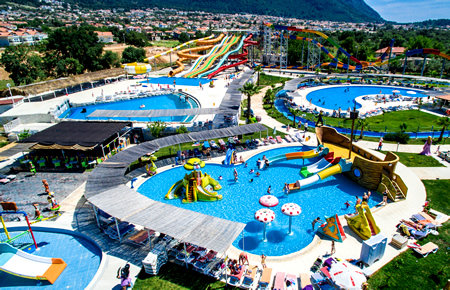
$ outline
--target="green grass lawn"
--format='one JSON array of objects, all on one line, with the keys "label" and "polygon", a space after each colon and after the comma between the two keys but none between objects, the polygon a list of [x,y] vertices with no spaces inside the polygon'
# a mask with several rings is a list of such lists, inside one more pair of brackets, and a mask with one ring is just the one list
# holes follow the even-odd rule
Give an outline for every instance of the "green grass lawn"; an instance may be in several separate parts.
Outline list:
[{"label": "green grass lawn", "polygon": [[[431,254],[427,257],[423,258],[418,255],[412,250],[408,250],[398,256],[372,276],[369,280],[369,289],[441,289],[445,286],[450,275],[450,269],[448,261],[448,250],[450,246],[450,239],[449,235],[450,227],[450,223],[448,222],[439,229],[439,236],[430,235],[418,243],[423,245],[430,241],[440,246],[436,254]],[[448,189],[450,185],[450,180],[425,180],[424,183],[427,193],[427,198],[430,202],[431,207],[439,211],[449,214],[450,205],[449,200]]]},{"label": "green grass lawn", "polygon": [[436,210],[444,213],[450,216],[450,196],[448,193],[450,186],[450,180],[422,180],[426,188],[427,194],[427,199],[430,203],[431,207]]},{"label": "green grass lawn", "polygon": [[150,43],[154,46],[156,46],[163,47],[172,48],[180,44],[181,43],[177,40],[162,40],[158,41],[153,41]]},{"label": "green grass lawn", "polygon": [[[431,156],[421,155],[415,153],[395,152],[394,153],[400,158],[400,162],[409,167],[446,167]],[[384,151],[380,151],[385,154],[388,152]]]},{"label": "green grass lawn", "polygon": [[170,263],[165,264],[167,265],[162,266],[158,275],[159,276],[151,276],[147,274],[142,270],[139,274],[133,289],[149,289],[170,290],[193,289],[225,289],[226,284],[215,279],[191,270],[186,269],[185,267]]},{"label": "green grass lawn", "polygon": [[281,82],[290,80],[290,78],[283,77],[277,76],[268,75],[264,73],[260,73],[259,84],[260,87],[262,87],[274,85]]}]

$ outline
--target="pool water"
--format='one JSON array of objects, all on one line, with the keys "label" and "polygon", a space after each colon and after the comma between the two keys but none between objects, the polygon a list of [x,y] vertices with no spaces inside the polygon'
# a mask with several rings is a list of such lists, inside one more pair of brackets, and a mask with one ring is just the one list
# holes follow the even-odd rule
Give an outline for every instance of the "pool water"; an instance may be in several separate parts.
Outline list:
[{"label": "pool water", "polygon": [[212,81],[210,80],[212,79],[204,78],[192,78],[172,77],[160,77],[156,78],[149,78],[145,80],[141,81],[141,83],[145,84],[149,84],[172,85],[176,82],[176,85],[191,86],[199,86],[199,82],[203,85],[205,85]]},{"label": "pool water", "polygon": [[[89,119],[90,120],[119,120],[144,121],[146,122],[159,120],[165,122],[189,122],[194,116],[177,116],[169,117],[171,116],[150,118],[136,117],[132,118],[108,117],[90,117],[88,116],[96,110],[141,110],[164,109],[186,109],[197,108],[198,104],[189,97],[186,103],[184,96],[181,97],[175,94],[169,94],[165,95],[159,95],[127,100],[103,103],[91,105],[72,108],[62,114],[60,118],[83,120]],[[87,112],[81,112],[84,108]],[[142,104],[146,107],[141,108]]]},{"label": "pool water", "polygon": [[[257,177],[249,172],[252,168],[256,171],[256,160],[264,155],[269,157],[296,151],[308,150],[311,148],[299,147],[289,147],[266,151],[249,158],[247,168],[242,165],[232,167],[214,164],[208,164],[200,170],[209,174],[217,180],[220,175],[224,179],[218,182],[223,186],[218,192],[223,195],[223,199],[215,202],[200,202],[188,204],[182,204],[181,199],[175,200],[165,200],[164,197],[172,185],[183,177],[188,171],[181,166],[162,172],[150,178],[138,188],[138,192],[152,199],[209,215],[246,224],[243,234],[234,241],[233,245],[238,248],[256,254],[263,254],[273,256],[280,256],[299,251],[312,242],[314,235],[311,226],[312,220],[319,216],[322,218],[336,214],[341,215],[354,212],[355,196],[362,196],[365,189],[342,175],[335,175],[297,192],[292,192],[289,196],[285,196],[282,190],[285,183],[292,183],[301,178],[299,172],[304,160],[287,160],[274,163],[267,169],[260,171],[261,175]],[[272,189],[272,194],[279,198],[279,204],[273,208],[276,216],[275,220],[267,226],[267,242],[262,241],[263,225],[254,219],[254,212],[264,207],[259,204],[259,198],[267,193],[269,184]],[[300,205],[302,212],[299,216],[293,217],[292,224],[293,235],[287,235],[289,218],[281,213],[281,206],[289,202],[294,202]],[[374,193],[369,201],[369,205],[373,206],[381,201],[381,195]],[[239,178],[238,182],[234,182],[233,167],[237,169]],[[305,160],[305,165],[318,161],[318,158]],[[353,206],[347,209],[344,203],[349,200]],[[253,182],[249,181],[253,178]]]},{"label": "pool water", "polygon": [[39,248],[31,254],[44,257],[61,258],[66,262],[67,266],[55,282],[51,284],[47,281],[32,280],[19,277],[0,272],[0,288],[5,289],[32,289],[36,288],[43,289],[63,289],[67,288],[76,289],[83,289],[88,285],[95,275],[100,265],[102,253],[100,249],[90,241],[80,236],[67,234],[59,232],[42,231],[35,228],[33,232]]},{"label": "pool water", "polygon": [[[337,110],[340,108],[346,111],[349,107],[353,108],[353,100],[358,97],[366,95],[387,94],[392,95],[392,90],[398,90],[399,94],[403,96],[414,97],[427,97],[421,91],[410,89],[405,89],[393,87],[377,86],[350,86],[343,85],[334,87],[319,89],[311,92],[306,95],[306,99],[316,106],[332,110]],[[357,103],[356,108],[361,108],[361,104]],[[415,94],[410,94],[411,90],[417,93]]]}]

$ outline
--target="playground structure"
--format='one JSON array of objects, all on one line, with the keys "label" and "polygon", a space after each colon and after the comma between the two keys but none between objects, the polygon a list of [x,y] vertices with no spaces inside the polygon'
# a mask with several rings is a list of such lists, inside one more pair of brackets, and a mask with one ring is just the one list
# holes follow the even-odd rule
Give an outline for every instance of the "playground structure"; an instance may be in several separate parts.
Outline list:
[{"label": "playground structure", "polygon": [[[0,234],[0,244],[6,243],[16,248],[25,250],[31,252],[38,248],[38,244],[36,242],[27,213],[23,211],[19,211],[17,206],[15,202],[1,202],[1,204],[3,211],[0,212],[0,219],[2,226],[3,230]],[[9,233],[3,217],[5,215],[20,215],[24,217],[27,223],[28,229],[25,231],[17,234],[13,236]]]},{"label": "playground structure", "polygon": [[346,236],[337,214],[334,215],[330,217],[326,217],[326,223],[325,223],[321,225],[320,226],[317,231],[323,235],[332,239],[338,242],[344,242],[342,241],[346,239]]},{"label": "playground structure", "polygon": [[214,179],[206,173],[203,174],[201,171],[194,170],[190,173],[185,175],[183,179],[179,181],[172,185],[165,197],[165,199],[175,199],[183,197],[182,202],[185,203],[190,203],[200,201],[217,201],[222,199],[222,195],[218,194],[215,190],[219,190],[223,187]]},{"label": "playground structure", "polygon": [[149,176],[152,176],[156,174],[157,172],[157,167],[154,162],[155,161],[157,160],[157,157],[153,155],[151,155],[150,154],[149,159],[150,162],[146,164],[146,171]]},{"label": "playground structure", "polygon": [[[264,45],[262,59],[263,67],[271,68],[292,69],[313,69],[328,66],[332,67],[359,71],[366,68],[378,68],[387,65],[387,70],[389,70],[389,63],[395,59],[400,59],[404,58],[403,75],[406,69],[407,58],[414,55],[420,54],[424,55],[424,58],[421,75],[423,76],[427,55],[432,54],[444,58],[440,77],[442,78],[446,60],[450,60],[450,56],[437,49],[426,48],[418,49],[414,49],[392,58],[392,48],[394,44],[394,39],[392,39],[386,51],[373,62],[365,61],[361,61],[344,50],[340,45],[325,34],[319,31],[308,29],[304,29],[292,26],[280,25],[269,23],[264,23]],[[302,66],[287,66],[288,39],[294,39],[307,41],[306,62],[306,66],[304,59],[304,43],[302,47]],[[322,43],[322,39],[326,41],[337,49],[336,57],[328,51]],[[324,52],[331,60],[331,62],[321,62],[321,52]],[[295,35],[297,32],[312,34],[312,37],[303,37]],[[347,64],[339,60],[339,54],[343,54],[347,60]],[[279,43],[273,40],[279,39]],[[352,65],[349,64],[352,60]]]},{"label": "playground structure", "polygon": [[319,143],[330,148],[336,156],[350,159],[352,163],[350,170],[346,171],[344,174],[358,184],[370,190],[375,190],[379,192],[387,191],[389,200],[396,201],[406,198],[408,189],[400,176],[395,173],[396,166],[399,160],[398,156],[391,152],[388,152],[383,160],[355,144],[351,143],[350,138],[339,133],[333,128],[324,126],[315,128],[316,135]]},{"label": "playground structure", "polygon": [[371,212],[370,208],[367,203],[363,202],[364,203],[356,205],[357,214],[351,215],[345,215],[345,218],[349,227],[360,237],[364,240],[368,240],[373,236],[378,234],[380,231],[379,227],[376,224]]},{"label": "playground structure", "polygon": [[[285,160],[302,159],[306,159],[318,157],[327,155],[329,152],[329,148],[324,147],[323,145],[319,145],[317,148],[307,151],[303,151],[284,154],[278,155],[267,159],[269,165],[270,164]],[[259,169],[264,169],[265,165],[265,162],[261,162]]]}]

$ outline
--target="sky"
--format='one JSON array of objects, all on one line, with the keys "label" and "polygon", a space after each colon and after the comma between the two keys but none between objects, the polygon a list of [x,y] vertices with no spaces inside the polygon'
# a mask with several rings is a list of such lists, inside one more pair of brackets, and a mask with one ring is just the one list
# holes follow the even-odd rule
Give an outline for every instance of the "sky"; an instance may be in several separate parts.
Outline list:
[{"label": "sky", "polygon": [[450,0],[365,0],[365,2],[380,14],[385,20],[399,22],[414,22],[432,19],[450,18]]}]

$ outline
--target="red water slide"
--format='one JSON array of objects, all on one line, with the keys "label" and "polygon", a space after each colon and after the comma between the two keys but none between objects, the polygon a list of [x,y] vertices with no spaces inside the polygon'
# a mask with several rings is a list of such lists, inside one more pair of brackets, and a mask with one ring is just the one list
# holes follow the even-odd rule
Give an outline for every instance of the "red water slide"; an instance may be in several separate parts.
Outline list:
[{"label": "red water slide", "polygon": [[226,65],[222,66],[212,73],[207,76],[208,80],[212,78],[220,72],[232,67],[238,66],[239,65],[244,64],[248,61],[247,57],[248,53],[247,47],[251,45],[257,45],[258,43],[257,41],[253,41],[249,40],[251,39],[253,35],[251,33],[245,40],[244,38],[243,53],[231,55],[227,58],[232,59],[242,59],[241,61],[228,65]]}]

